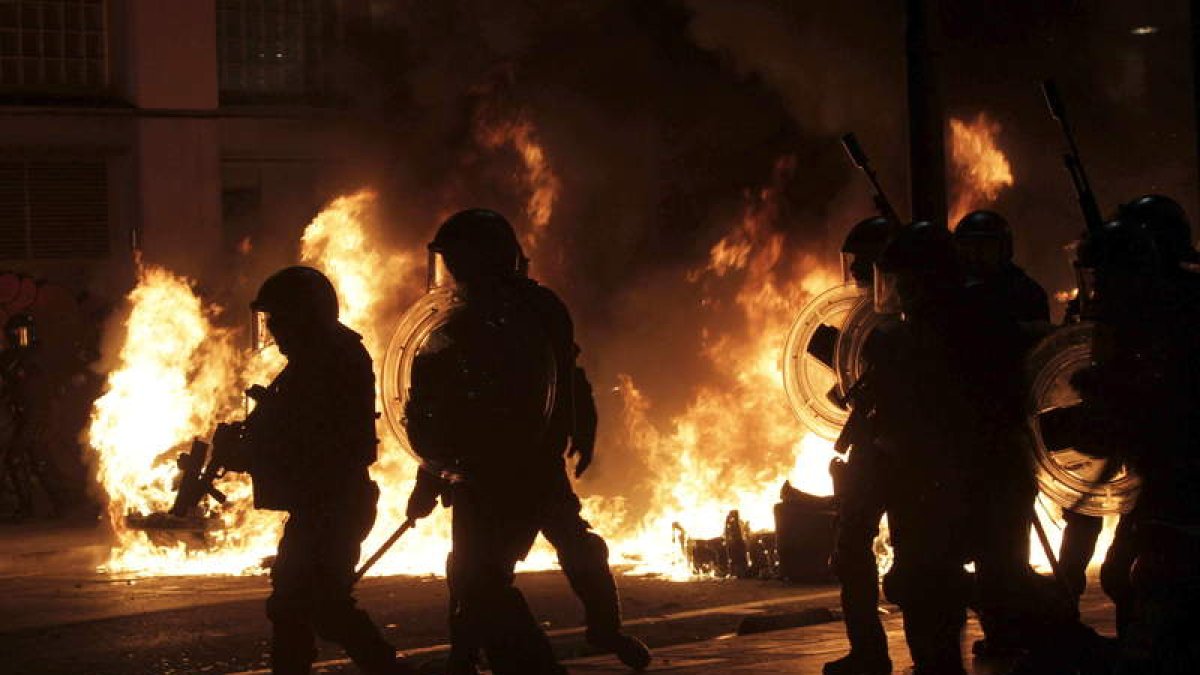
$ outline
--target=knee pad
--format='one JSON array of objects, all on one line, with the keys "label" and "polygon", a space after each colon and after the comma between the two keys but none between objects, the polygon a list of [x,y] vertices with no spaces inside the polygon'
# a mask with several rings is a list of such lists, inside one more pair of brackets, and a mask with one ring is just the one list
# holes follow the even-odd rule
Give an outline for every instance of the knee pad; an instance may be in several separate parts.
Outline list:
[{"label": "knee pad", "polygon": [[609,550],[604,539],[595,533],[588,530],[579,535],[566,540],[561,539],[554,542],[560,564],[565,571],[569,569],[580,570],[594,568],[608,570],[608,562]]}]

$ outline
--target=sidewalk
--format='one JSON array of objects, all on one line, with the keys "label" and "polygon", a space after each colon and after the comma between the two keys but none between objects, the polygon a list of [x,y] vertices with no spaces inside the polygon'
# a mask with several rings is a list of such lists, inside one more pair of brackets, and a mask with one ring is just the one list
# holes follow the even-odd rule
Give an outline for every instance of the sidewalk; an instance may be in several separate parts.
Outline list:
[{"label": "sidewalk", "polygon": [[112,537],[106,524],[100,522],[35,520],[25,523],[0,523],[0,576],[19,575],[91,572],[107,558]]}]

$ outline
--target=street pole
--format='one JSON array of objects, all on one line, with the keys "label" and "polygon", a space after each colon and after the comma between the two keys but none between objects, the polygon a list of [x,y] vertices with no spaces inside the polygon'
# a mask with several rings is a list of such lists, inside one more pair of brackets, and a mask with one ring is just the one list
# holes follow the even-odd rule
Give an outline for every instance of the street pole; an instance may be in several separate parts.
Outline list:
[{"label": "street pole", "polygon": [[939,38],[938,0],[906,0],[906,61],[909,137],[910,201],[913,220],[927,220],[944,224],[947,217],[945,166],[945,121],[941,97],[940,49]]}]

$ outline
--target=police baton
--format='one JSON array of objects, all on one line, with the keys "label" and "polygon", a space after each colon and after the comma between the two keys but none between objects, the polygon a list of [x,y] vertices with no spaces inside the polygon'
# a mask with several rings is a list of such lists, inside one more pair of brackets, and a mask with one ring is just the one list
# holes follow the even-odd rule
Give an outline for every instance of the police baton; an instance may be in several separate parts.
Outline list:
[{"label": "police baton", "polygon": [[1032,516],[1033,527],[1049,563],[1054,577],[1069,598],[1071,594],[1070,585],[1062,569],[1038,514],[1035,506]]},{"label": "police baton", "polygon": [[372,566],[377,563],[396,542],[400,539],[403,534],[415,525],[415,520],[408,518],[389,538],[355,573],[352,583],[359,581]]}]

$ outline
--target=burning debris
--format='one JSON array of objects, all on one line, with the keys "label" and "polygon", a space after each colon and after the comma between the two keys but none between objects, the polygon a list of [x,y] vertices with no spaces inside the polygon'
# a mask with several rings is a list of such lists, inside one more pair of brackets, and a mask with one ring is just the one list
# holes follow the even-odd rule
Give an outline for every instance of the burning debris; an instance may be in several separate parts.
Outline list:
[{"label": "burning debris", "polygon": [[[150,574],[237,574],[257,568],[277,535],[281,519],[274,514],[251,510],[249,481],[235,476],[220,484],[229,506],[181,516],[185,521],[172,521],[164,517],[175,501],[177,459],[194,439],[207,438],[216,422],[241,408],[238,383],[248,355],[236,347],[235,334],[214,325],[215,308],[204,304],[189,281],[158,267],[146,266],[140,271],[138,284],[128,297],[129,313],[124,323],[125,337],[116,368],[109,374],[107,390],[95,403],[88,439],[96,454],[99,481],[107,493],[109,519],[118,540],[105,569]],[[184,538],[173,538],[171,529],[184,529]]]}]

